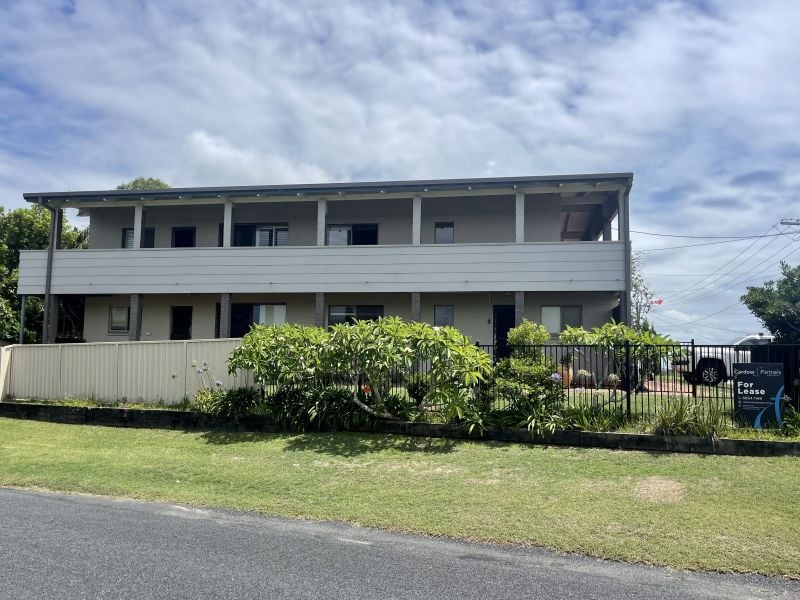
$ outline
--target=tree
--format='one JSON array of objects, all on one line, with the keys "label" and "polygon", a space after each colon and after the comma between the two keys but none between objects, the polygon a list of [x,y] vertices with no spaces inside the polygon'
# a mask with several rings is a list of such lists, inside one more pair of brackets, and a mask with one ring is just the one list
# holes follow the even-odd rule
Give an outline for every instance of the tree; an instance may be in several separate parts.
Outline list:
[{"label": "tree", "polygon": [[800,265],[792,268],[787,262],[781,262],[781,278],[776,281],[767,281],[760,287],[749,286],[746,293],[740,299],[755,317],[775,336],[777,343],[800,343]]},{"label": "tree", "polygon": [[149,177],[150,178],[138,177],[131,181],[124,183],[118,185],[116,189],[121,190],[157,189],[167,189],[171,186],[157,178]]},{"label": "tree", "polygon": [[631,259],[631,326],[637,331],[642,331],[646,321],[646,317],[651,309],[654,298],[654,294],[645,280],[642,271],[642,256],[638,253],[634,253]]},{"label": "tree", "polygon": [[[20,250],[33,249],[47,249],[50,225],[50,214],[48,210],[38,205],[29,208],[22,208],[6,211],[0,206],[0,338],[7,342],[15,342],[18,336],[19,324],[20,299],[16,293],[18,278],[19,254]],[[31,297],[26,306],[26,327],[24,339],[28,342],[34,342],[40,339],[42,320],[42,304],[39,298]],[[69,225],[64,221],[62,229],[62,243],[64,248],[77,248],[85,244],[86,232]],[[63,313],[71,334],[75,334],[78,327],[83,307],[74,305],[72,299],[65,299]]]}]

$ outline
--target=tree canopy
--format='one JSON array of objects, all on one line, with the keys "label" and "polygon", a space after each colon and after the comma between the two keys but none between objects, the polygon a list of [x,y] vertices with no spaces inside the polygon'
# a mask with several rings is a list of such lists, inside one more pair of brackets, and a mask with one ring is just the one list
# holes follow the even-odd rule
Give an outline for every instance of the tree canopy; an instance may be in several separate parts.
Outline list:
[{"label": "tree canopy", "polygon": [[776,281],[768,281],[759,287],[748,287],[741,300],[755,317],[759,319],[763,324],[775,337],[778,343],[800,343],[800,265],[792,268],[787,262],[781,262],[781,278]]},{"label": "tree canopy", "polygon": [[[37,205],[29,208],[20,208],[7,211],[0,206],[0,339],[7,342],[17,341],[19,322],[20,299],[17,295],[19,256],[20,250],[35,249],[46,249],[48,245],[50,222],[49,210]],[[26,308],[26,324],[25,341],[30,342],[37,341],[41,336],[42,309],[40,299],[31,297]],[[68,224],[65,219],[62,229],[62,243],[64,248],[75,248],[80,247],[85,243],[86,233]]]},{"label": "tree canopy", "polygon": [[143,177],[138,177],[128,182],[119,184],[116,189],[121,190],[157,189],[167,189],[171,187],[169,185],[158,178],[151,177],[147,178]]}]

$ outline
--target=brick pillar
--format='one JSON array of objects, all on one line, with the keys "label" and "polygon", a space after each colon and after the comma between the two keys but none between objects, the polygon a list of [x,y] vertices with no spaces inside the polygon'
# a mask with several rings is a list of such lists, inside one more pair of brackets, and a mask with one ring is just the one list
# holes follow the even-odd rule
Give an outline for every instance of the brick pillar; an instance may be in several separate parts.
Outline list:
[{"label": "brick pillar", "polygon": [[421,315],[421,296],[420,292],[411,292],[411,320],[419,322],[422,320]]},{"label": "brick pillar", "polygon": [[515,325],[518,325],[522,323],[524,317],[525,307],[525,292],[521,292],[517,291],[514,295],[515,301]]},{"label": "brick pillar", "polygon": [[325,294],[319,292],[315,294],[315,325],[318,327],[325,327]]},{"label": "brick pillar", "polygon": [[141,338],[141,326],[142,304],[142,294],[131,294],[130,299],[129,312],[130,310],[129,321],[129,341],[139,341]]},{"label": "brick pillar", "polygon": [[227,338],[231,336],[231,293],[222,293],[220,296],[220,311],[219,334],[219,338]]}]

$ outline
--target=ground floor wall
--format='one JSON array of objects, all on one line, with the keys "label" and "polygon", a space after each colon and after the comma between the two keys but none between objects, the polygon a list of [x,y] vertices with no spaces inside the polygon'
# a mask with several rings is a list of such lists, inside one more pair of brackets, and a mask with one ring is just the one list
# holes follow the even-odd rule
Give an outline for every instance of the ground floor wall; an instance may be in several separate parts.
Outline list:
[{"label": "ground floor wall", "polygon": [[[170,340],[172,307],[192,306],[191,339],[210,339],[218,336],[220,296],[210,294],[169,294],[165,295],[146,295],[142,297],[141,329],[140,340],[147,341]],[[514,292],[502,293],[434,293],[420,295],[420,316],[422,321],[434,324],[435,307],[439,305],[452,306],[453,325],[474,341],[483,344],[495,343],[494,306],[514,306],[516,298]],[[524,298],[524,317],[532,322],[542,323],[542,306],[568,306],[579,307],[581,324],[587,328],[598,326],[610,320],[619,302],[619,294],[606,292],[526,292]],[[84,337],[87,342],[126,341],[130,336],[129,331],[114,331],[111,322],[112,307],[130,306],[131,296],[86,296],[84,322]],[[412,295],[407,293],[353,294],[324,294],[323,322],[328,325],[330,306],[382,305],[384,316],[398,316],[407,320],[413,320]],[[313,325],[318,321],[315,294],[232,294],[231,303],[285,305],[286,322]]]}]

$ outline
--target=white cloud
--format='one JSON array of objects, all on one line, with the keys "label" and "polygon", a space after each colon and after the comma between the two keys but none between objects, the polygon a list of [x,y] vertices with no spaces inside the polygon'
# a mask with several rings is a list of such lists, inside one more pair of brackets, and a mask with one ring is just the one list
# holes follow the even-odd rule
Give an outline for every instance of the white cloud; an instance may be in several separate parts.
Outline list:
[{"label": "white cloud", "polygon": [[[657,2],[434,2],[412,1],[400,3],[302,1],[289,4],[260,1],[97,2],[76,1],[72,12],[61,2],[11,2],[0,7],[0,192],[8,205],[20,205],[22,191],[111,187],[139,175],[160,177],[177,186],[364,179],[635,171],[631,221],[635,229],[689,235],[739,235],[759,233],[783,217],[797,217],[800,111],[800,79],[794,76],[800,49],[800,4],[775,1]],[[672,312],[658,324],[685,337],[672,321],[696,319],[737,301],[741,286],[688,306],[674,292],[724,264],[745,246],[739,243],[649,254],[645,269],[653,273],[686,273],[686,278],[651,276]],[[726,329],[749,330],[758,326],[737,308],[703,322]],[[679,239],[634,236],[637,248],[683,245]]]}]

